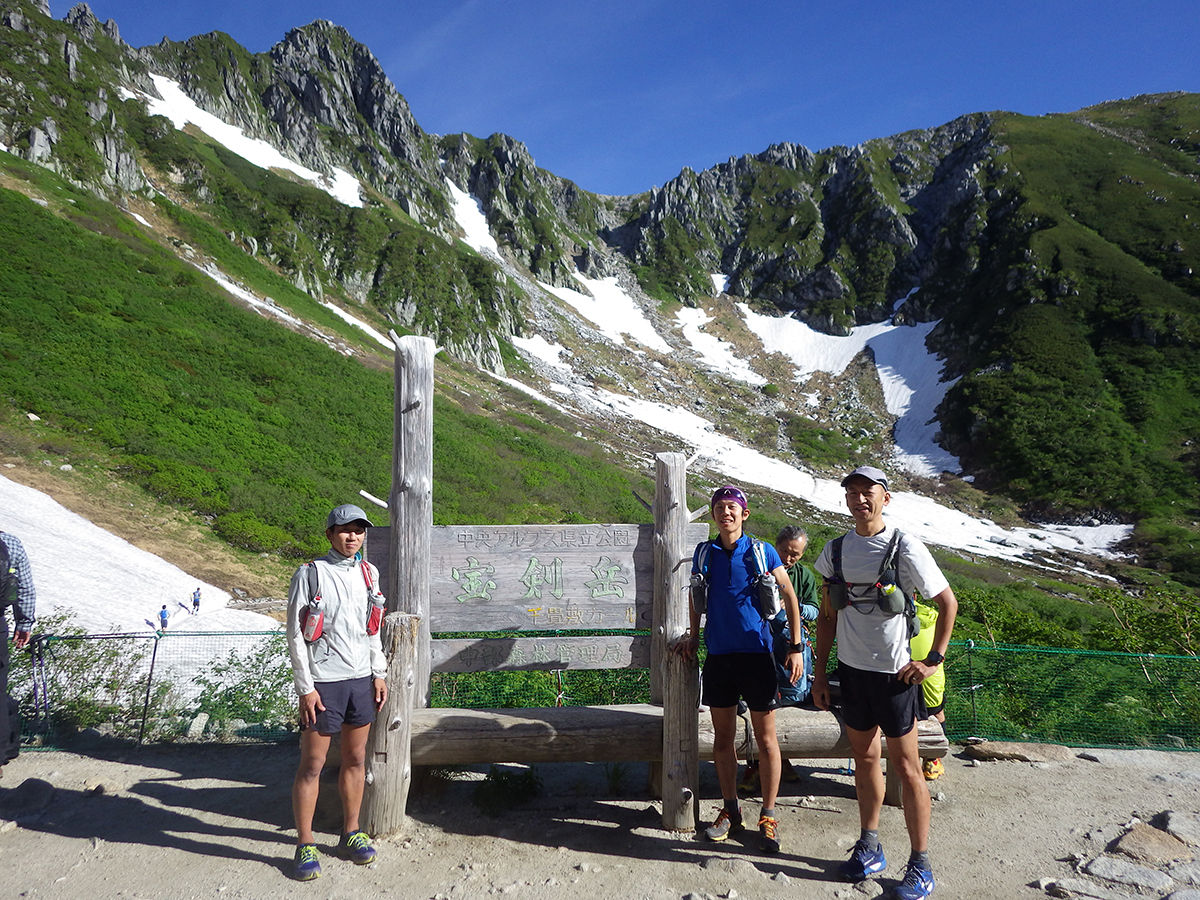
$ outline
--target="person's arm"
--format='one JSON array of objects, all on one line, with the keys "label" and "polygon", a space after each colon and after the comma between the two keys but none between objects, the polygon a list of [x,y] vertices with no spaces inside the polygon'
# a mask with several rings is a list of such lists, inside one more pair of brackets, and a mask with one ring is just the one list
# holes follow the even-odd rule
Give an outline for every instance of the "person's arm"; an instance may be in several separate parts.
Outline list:
[{"label": "person's arm", "polygon": [[928,599],[938,605],[939,612],[934,631],[934,637],[930,655],[923,660],[912,660],[897,673],[900,679],[908,683],[921,683],[933,673],[945,657],[951,637],[958,609],[958,602],[951,588],[947,586],[944,590]]},{"label": "person's arm", "polygon": [[10,534],[5,534],[4,539],[9,551],[10,565],[14,572],[16,587],[13,609],[14,613],[14,628],[13,643],[16,648],[22,649],[28,645],[35,622],[36,597],[32,574],[27,555],[20,540]]},{"label": "person's arm", "polygon": [[[788,626],[794,645],[798,645],[801,636],[799,603],[787,570],[782,564],[771,571],[779,587],[788,621]],[[786,659],[791,684],[795,684],[804,675],[802,650],[789,647]]]},{"label": "person's arm", "polygon": [[820,597],[815,576],[812,571],[802,564],[796,563],[800,570],[800,589],[797,593],[800,609],[801,618],[806,621],[813,621],[818,617],[820,610]]},{"label": "person's arm", "polygon": [[302,565],[293,576],[289,588],[289,597],[286,628],[287,640],[295,687],[299,698],[298,712],[301,728],[316,722],[316,713],[324,709],[311,673],[308,648],[300,628],[299,618],[302,608],[307,605],[309,597],[306,569]]},{"label": "person's arm", "polygon": [[827,672],[829,658],[836,633],[837,612],[829,601],[827,582],[822,585],[822,596],[820,610],[816,620],[817,624],[813,664],[814,672],[812,688],[812,700],[819,709],[826,710],[830,708],[830,695]]}]

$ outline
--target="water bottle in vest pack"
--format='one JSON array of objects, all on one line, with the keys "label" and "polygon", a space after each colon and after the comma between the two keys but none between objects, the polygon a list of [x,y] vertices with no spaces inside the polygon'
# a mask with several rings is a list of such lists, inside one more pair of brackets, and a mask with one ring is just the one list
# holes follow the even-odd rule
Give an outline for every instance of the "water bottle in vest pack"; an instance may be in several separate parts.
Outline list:
[{"label": "water bottle in vest pack", "polygon": [[762,541],[752,537],[753,554],[757,569],[756,584],[756,606],[763,618],[769,620],[778,614],[783,609],[778,584],[773,574],[768,570],[765,555],[765,546]]},{"label": "water bottle in vest pack", "polygon": [[373,636],[379,632],[386,611],[384,595],[376,589],[373,581],[369,564],[364,560],[360,558],[360,565],[367,588],[368,598],[368,610],[366,626],[367,635]]}]

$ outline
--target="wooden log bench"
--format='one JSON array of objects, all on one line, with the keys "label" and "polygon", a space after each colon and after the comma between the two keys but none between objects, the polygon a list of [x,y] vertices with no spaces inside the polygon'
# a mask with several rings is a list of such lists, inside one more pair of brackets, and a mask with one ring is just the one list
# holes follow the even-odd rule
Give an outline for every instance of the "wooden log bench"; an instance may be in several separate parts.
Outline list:
[{"label": "wooden log bench", "polygon": [[[413,765],[461,765],[500,762],[529,763],[547,762],[662,761],[663,735],[663,709],[644,703],[589,707],[558,707],[539,709],[422,709],[412,711],[410,745]],[[847,759],[852,752],[842,723],[835,713],[802,707],[788,707],[776,711],[776,732],[782,757],[794,759]],[[933,718],[918,722],[919,753],[922,758],[946,757],[950,747],[941,725]],[[698,758],[705,761],[713,760],[713,733],[710,716],[698,712]],[[756,755],[747,715],[743,737],[738,746],[738,757],[744,760]],[[899,784],[890,765],[887,770],[887,801],[899,806]]]},{"label": "wooden log bench", "polygon": [[[510,709],[461,709],[429,708],[412,711],[410,744],[413,764],[433,766],[506,762],[660,761],[662,756],[662,708],[648,704]],[[850,757],[850,745],[839,718],[830,712],[791,706],[776,711],[776,732],[782,755],[790,758],[837,759]],[[923,758],[940,758],[948,755],[948,742],[940,724],[932,718],[918,723],[919,754]],[[713,760],[713,732],[710,717],[700,712],[698,721],[699,759]],[[752,739],[739,742],[738,753],[740,760],[754,756]]]}]

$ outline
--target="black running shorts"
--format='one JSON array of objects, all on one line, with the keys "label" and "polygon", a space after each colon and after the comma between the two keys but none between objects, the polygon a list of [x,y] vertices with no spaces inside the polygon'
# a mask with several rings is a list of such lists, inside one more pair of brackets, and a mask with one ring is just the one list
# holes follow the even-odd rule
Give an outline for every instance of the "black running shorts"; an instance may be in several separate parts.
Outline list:
[{"label": "black running shorts", "polygon": [[878,726],[886,737],[902,737],[914,727],[922,706],[921,685],[902,682],[896,674],[861,670],[839,663],[838,672],[840,683],[843,720],[847,727],[860,731],[868,731]]},{"label": "black running shorts", "polygon": [[749,709],[755,711],[768,711],[776,696],[777,688],[774,658],[769,652],[710,655],[705,660],[702,683],[702,702],[710,708],[736,707],[739,697],[744,698]]}]

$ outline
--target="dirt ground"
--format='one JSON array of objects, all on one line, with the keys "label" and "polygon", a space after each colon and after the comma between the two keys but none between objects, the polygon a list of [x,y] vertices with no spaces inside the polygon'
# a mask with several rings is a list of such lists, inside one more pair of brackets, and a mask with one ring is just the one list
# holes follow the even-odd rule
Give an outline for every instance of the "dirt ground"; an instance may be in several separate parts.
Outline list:
[{"label": "dirt ground", "polygon": [[[520,897],[681,898],[690,893],[727,898],[862,898],[895,884],[908,854],[901,810],[885,808],[880,834],[891,865],[866,891],[836,881],[836,870],[859,833],[852,778],[840,773],[838,761],[798,761],[801,782],[784,785],[779,805],[783,852],[771,857],[758,853],[756,834],[717,845],[663,832],[658,807],[643,789],[645,767],[569,764],[537,766],[541,792],[495,817],[483,814],[474,798],[483,770],[465,771],[410,803],[410,826],[404,835],[380,842],[377,863],[360,868],[332,857],[338,820],[330,819],[319,839],[325,875],[305,886],[287,879],[293,847],[289,794],[297,750],[292,746],[234,747],[207,746],[95,750],[87,753],[27,752],[3,770],[0,793],[0,832],[0,897],[104,898],[109,897],[339,897],[471,898],[498,895]],[[1104,848],[1093,831],[1110,834],[1134,817],[1147,821],[1162,811],[1200,811],[1200,755],[1184,753],[1100,750],[1054,763],[970,762],[958,752],[947,759],[947,776],[934,783],[932,854],[939,898],[1012,898],[1046,896],[1032,881],[1072,874],[1071,854],[1094,855]],[[702,816],[711,817],[719,795],[712,766],[702,765]],[[757,801],[745,800],[746,814],[757,814]]]}]

